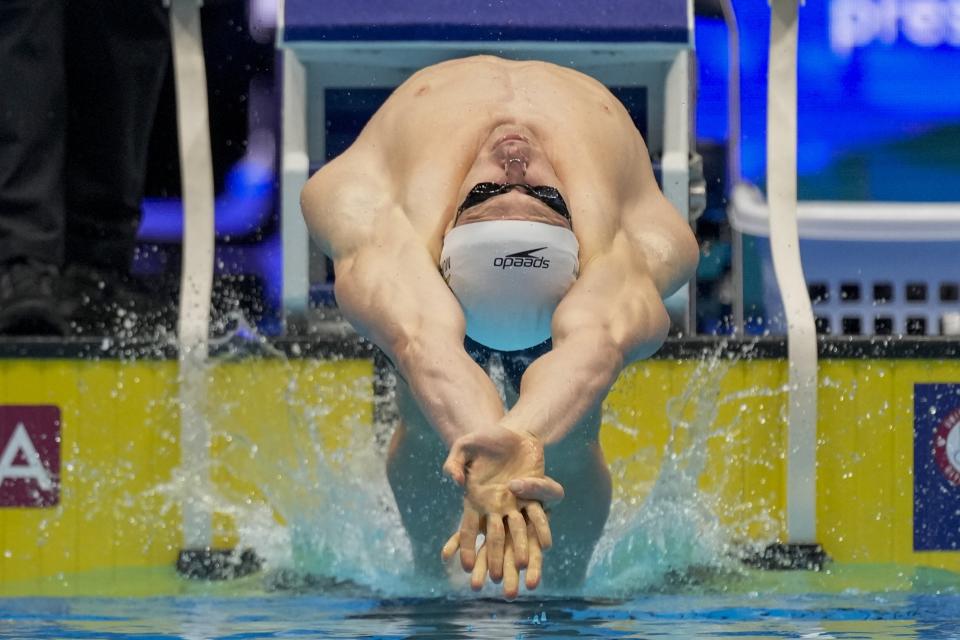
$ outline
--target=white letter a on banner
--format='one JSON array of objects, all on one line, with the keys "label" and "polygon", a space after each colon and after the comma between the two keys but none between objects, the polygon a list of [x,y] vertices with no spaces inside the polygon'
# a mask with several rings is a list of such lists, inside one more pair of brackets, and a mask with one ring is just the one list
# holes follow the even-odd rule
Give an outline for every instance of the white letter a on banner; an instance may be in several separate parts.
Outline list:
[{"label": "white letter a on banner", "polygon": [[[0,455],[0,483],[7,479],[34,479],[41,490],[46,491],[53,489],[54,485],[47,471],[43,466],[39,455],[23,423],[18,423],[6,446]],[[26,464],[13,465],[21,451],[26,461]]]}]

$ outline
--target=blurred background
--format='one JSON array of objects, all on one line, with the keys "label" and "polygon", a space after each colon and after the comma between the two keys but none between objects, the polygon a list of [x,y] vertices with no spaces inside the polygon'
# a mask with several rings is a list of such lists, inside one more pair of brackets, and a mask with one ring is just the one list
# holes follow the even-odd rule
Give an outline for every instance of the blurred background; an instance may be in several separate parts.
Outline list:
[{"label": "blurred background", "polygon": [[[821,0],[800,8],[798,193],[801,200],[931,202],[960,202],[960,0]],[[217,255],[214,307],[218,318],[244,317],[267,335],[282,332],[281,261],[277,167],[279,80],[275,34],[276,0],[219,0],[204,4],[203,18],[216,190]],[[702,251],[696,290],[696,331],[703,334],[728,334],[733,331],[732,234],[727,217],[732,175],[763,188],[766,160],[766,66],[770,13],[767,0],[733,0],[740,40],[740,138],[731,142],[728,104],[730,35],[717,2],[696,2],[697,103],[696,132],[708,188],[707,209],[695,224]],[[179,276],[182,224],[173,83],[168,77],[151,140],[148,186],[134,271],[175,290]],[[391,91],[388,87],[326,92],[327,156],[332,157],[344,150]],[[763,239],[743,236],[745,332],[760,335],[770,327],[763,289]],[[957,270],[931,280],[930,296],[959,310]],[[330,277],[321,275],[312,288],[311,303],[319,308],[334,305]],[[642,96],[613,88],[643,130]],[[739,168],[728,167],[730,143],[739,147]],[[833,331],[854,334],[867,330],[851,323]],[[924,326],[915,333],[935,333],[937,328]],[[816,303],[817,283],[808,281]]]}]

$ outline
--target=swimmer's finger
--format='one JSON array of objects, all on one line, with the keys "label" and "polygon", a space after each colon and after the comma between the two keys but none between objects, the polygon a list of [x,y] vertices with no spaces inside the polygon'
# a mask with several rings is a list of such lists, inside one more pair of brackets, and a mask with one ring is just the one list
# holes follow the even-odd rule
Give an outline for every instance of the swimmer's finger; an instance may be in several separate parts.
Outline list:
[{"label": "swimmer's finger", "polygon": [[533,526],[541,549],[546,550],[552,546],[552,535],[547,516],[541,504],[537,502],[531,502],[523,506],[529,521]]},{"label": "swimmer's finger", "polygon": [[529,557],[525,575],[525,585],[528,590],[533,590],[539,585],[542,573],[542,554],[536,531],[532,523],[528,523],[527,528],[529,543]]},{"label": "swimmer's finger", "polygon": [[471,587],[474,591],[479,591],[483,586],[486,577],[487,569],[487,546],[483,545],[480,549],[477,555],[476,563],[473,568],[470,581]]},{"label": "swimmer's finger", "polygon": [[512,493],[519,499],[534,500],[550,506],[557,504],[564,499],[564,489],[558,482],[548,477],[528,477],[511,480],[508,486]]},{"label": "swimmer's finger", "polygon": [[442,469],[444,473],[460,486],[464,486],[466,478],[467,450],[458,439],[453,445],[443,465]]},{"label": "swimmer's finger", "polygon": [[511,545],[516,563],[518,568],[522,569],[526,567],[528,559],[527,527],[523,515],[518,511],[513,511],[507,515]]},{"label": "swimmer's finger", "polygon": [[464,571],[469,572],[474,569],[476,558],[476,542],[480,526],[480,516],[478,512],[471,508],[465,507],[464,513],[461,522],[459,533],[460,557],[462,567]]},{"label": "swimmer's finger", "polygon": [[512,541],[508,541],[505,549],[503,563],[503,592],[505,597],[509,599],[513,599],[517,597],[519,589],[519,574],[514,555],[514,551]]},{"label": "swimmer's finger", "polygon": [[460,545],[460,539],[461,535],[459,531],[457,531],[450,537],[443,547],[441,553],[441,557],[444,562],[449,561],[457,551]]},{"label": "swimmer's finger", "polygon": [[491,580],[496,583],[500,582],[503,576],[504,539],[505,535],[503,521],[501,516],[497,514],[489,514],[486,519],[485,546],[487,550],[487,561]]}]

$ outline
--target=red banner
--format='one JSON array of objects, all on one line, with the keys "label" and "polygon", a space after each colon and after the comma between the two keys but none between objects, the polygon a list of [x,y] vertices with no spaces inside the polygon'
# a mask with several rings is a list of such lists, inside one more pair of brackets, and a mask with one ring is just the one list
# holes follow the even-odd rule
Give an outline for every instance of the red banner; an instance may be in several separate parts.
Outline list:
[{"label": "red banner", "polygon": [[52,405],[0,405],[0,507],[49,507],[59,504],[60,457],[60,408]]}]

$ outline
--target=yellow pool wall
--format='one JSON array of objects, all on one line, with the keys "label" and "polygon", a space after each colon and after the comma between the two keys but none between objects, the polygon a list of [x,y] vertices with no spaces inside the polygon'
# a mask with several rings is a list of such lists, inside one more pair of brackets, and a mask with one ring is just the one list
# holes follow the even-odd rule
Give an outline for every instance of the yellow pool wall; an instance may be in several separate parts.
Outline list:
[{"label": "yellow pool wall", "polygon": [[[0,404],[54,404],[61,409],[61,493],[59,506],[47,508],[0,508],[0,585],[36,585],[39,595],[53,595],[72,575],[95,572],[108,579],[132,567],[172,567],[183,544],[176,490],[180,453],[177,364],[174,360],[140,360],[0,359]],[[623,373],[605,403],[602,445],[610,463],[622,472],[616,480],[618,495],[643,498],[653,484],[666,451],[680,453],[696,436],[691,425],[706,418],[706,460],[699,482],[701,492],[736,541],[768,542],[784,538],[786,415],[786,362],[778,359],[705,359],[653,359],[634,365]],[[913,385],[924,382],[960,382],[960,360],[830,359],[820,362],[818,406],[817,530],[820,542],[835,563],[895,563],[960,571],[960,553],[913,551]],[[250,358],[210,365],[207,411],[211,422],[211,476],[219,501],[213,521],[214,546],[228,548],[238,542],[235,504],[265,506],[282,525],[284,513],[269,502],[279,489],[296,491],[284,483],[285,470],[311,465],[310,447],[340,452],[374,437],[374,365],[371,359]],[[263,485],[275,467],[276,485]],[[300,499],[309,499],[308,487],[300,487]]]}]

